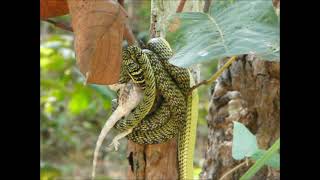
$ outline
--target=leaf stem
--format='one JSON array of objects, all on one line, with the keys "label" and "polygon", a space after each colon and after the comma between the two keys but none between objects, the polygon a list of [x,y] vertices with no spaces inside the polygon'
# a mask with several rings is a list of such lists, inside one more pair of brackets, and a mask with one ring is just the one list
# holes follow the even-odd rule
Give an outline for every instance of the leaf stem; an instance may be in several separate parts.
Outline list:
[{"label": "leaf stem", "polygon": [[[130,28],[129,24],[126,23],[124,26],[124,32],[123,36],[125,40],[126,39],[128,43],[128,45],[134,45],[138,44],[136,39],[133,33],[131,28]],[[118,0],[118,2],[124,9],[124,0]]]},{"label": "leaf stem", "polygon": [[203,11],[204,13],[208,13],[210,5],[211,5],[211,1],[213,0],[205,0],[205,3]]},{"label": "leaf stem", "polygon": [[124,39],[126,39],[128,43],[128,45],[136,45],[138,44],[136,39],[132,31],[132,30],[128,24],[125,24],[124,31]]},{"label": "leaf stem", "polygon": [[180,0],[179,4],[176,10],[176,13],[181,13],[183,10],[186,0]]},{"label": "leaf stem", "polygon": [[247,180],[251,178],[257,171],[261,169],[267,160],[270,159],[271,156],[279,150],[280,146],[280,138],[278,138],[274,144],[268,149],[264,156],[263,156],[255,162],[255,164],[239,179],[242,180]]},{"label": "leaf stem", "polygon": [[204,80],[194,86],[190,88],[189,93],[190,95],[192,92],[192,91],[202,85],[206,84],[206,85],[211,83],[215,81],[224,71],[226,69],[237,59],[237,56],[232,56],[218,71],[207,80]]},{"label": "leaf stem", "polygon": [[73,32],[73,30],[71,26],[60,22],[56,22],[56,21],[49,19],[45,19],[47,20],[43,20],[49,23],[54,25],[55,26],[61,29],[71,32]]},{"label": "leaf stem", "polygon": [[233,168],[222,176],[219,180],[222,180],[229,175],[243,166],[246,165],[248,166],[249,162],[249,161],[247,158],[246,160]]},{"label": "leaf stem", "polygon": [[124,1],[126,0],[118,0],[118,2],[123,8],[124,6]]}]

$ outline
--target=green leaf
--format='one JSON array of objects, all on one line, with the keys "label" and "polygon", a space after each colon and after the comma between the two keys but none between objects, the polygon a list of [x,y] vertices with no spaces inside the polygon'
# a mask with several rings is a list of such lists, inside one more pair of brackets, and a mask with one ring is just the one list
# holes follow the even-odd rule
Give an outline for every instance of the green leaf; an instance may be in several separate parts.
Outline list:
[{"label": "green leaf", "polygon": [[54,53],[54,50],[50,48],[42,47],[40,49],[40,57],[49,56]]},{"label": "green leaf", "polygon": [[270,160],[275,153],[279,150],[280,146],[280,137],[267,151],[262,157],[258,159],[255,163],[240,179],[241,180],[247,180],[254,176],[263,166],[264,165],[265,165],[268,160]]},{"label": "green leaf", "polygon": [[44,112],[49,113],[47,114],[53,113],[55,109],[51,102],[46,102],[44,108]]},{"label": "green leaf", "polygon": [[215,1],[209,14],[195,12],[177,13],[169,18],[169,24],[166,29],[167,33],[167,38],[172,47],[175,52],[174,56],[170,60],[172,64],[183,67],[187,67],[193,64],[201,63],[218,59],[229,56],[253,53],[261,57],[265,60],[279,60],[279,26],[278,19],[272,7],[272,1],[256,0],[246,1],[248,0],[224,1]]},{"label": "green leaf", "polygon": [[60,54],[56,51],[51,51],[48,49],[46,49],[40,48],[40,53],[42,49],[42,53],[40,59],[40,65],[41,69],[50,70],[52,71],[61,70],[65,67],[65,61],[61,54]]},{"label": "green leaf", "polygon": [[240,160],[246,157],[249,157],[256,153],[259,149],[258,149],[256,137],[242,124],[238,122],[234,121],[233,136],[232,155],[233,158],[237,160]]},{"label": "green leaf", "polygon": [[40,172],[40,180],[52,180],[57,178],[61,176],[61,174],[60,170],[52,166],[46,165],[43,167],[41,167]]},{"label": "green leaf", "polygon": [[93,89],[105,99],[107,100],[111,100],[111,99],[115,98],[115,93],[110,90],[110,89],[105,86],[93,84],[90,84],[87,86]]},{"label": "green leaf", "polygon": [[[280,167],[280,157],[279,153],[275,153],[269,158],[271,159],[266,160],[265,164],[277,169],[281,168]],[[250,158],[256,161],[266,154],[266,150],[262,150],[260,149],[254,154],[253,154]]]},{"label": "green leaf", "polygon": [[89,105],[90,102],[90,98],[86,92],[83,91],[79,91],[72,95],[71,99],[68,104],[69,111],[74,114],[78,114],[85,110]]},{"label": "green leaf", "polygon": [[202,168],[196,167],[195,167],[193,171],[193,178],[195,179],[199,179],[199,176],[202,170]]}]

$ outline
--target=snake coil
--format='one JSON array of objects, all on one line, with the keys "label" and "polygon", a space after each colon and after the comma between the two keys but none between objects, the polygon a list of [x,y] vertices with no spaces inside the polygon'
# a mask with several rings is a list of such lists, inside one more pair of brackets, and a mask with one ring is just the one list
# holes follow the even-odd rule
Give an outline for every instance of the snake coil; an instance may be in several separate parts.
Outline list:
[{"label": "snake coil", "polygon": [[[195,133],[197,117],[197,112],[192,112],[192,106],[198,99],[196,91],[190,96],[188,93],[190,86],[194,84],[191,74],[188,69],[175,66],[169,63],[169,59],[173,54],[169,44],[164,38],[152,38],[147,45],[147,49],[142,50],[134,46],[130,46],[123,51],[123,63],[120,80],[121,83],[127,82],[131,79],[135,83],[140,85],[144,91],[144,95],[143,99],[133,111],[126,118],[119,120],[115,126],[117,130],[122,131],[134,128],[127,138],[138,144],[154,144],[163,143],[176,136],[179,135],[178,142],[178,147],[179,179],[192,179],[193,155],[195,140]],[[159,93],[164,99],[156,111],[152,113],[149,113],[155,102],[156,93]]]}]

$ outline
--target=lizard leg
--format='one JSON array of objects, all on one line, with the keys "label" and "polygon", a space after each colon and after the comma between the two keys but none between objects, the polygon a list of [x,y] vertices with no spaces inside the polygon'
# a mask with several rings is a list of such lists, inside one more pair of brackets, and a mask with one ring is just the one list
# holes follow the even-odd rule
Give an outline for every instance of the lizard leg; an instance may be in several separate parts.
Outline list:
[{"label": "lizard leg", "polygon": [[[94,152],[93,162],[92,173],[92,178],[93,180],[95,176],[95,172],[98,156],[99,150],[105,137],[106,137],[108,133],[114,125],[121,117],[126,116],[130,113],[130,112],[139,102],[142,97],[142,94],[140,90],[134,86],[133,87],[133,91],[130,91],[126,98],[123,98],[119,100],[119,105],[106,122],[104,126],[99,135]],[[122,94],[122,92],[119,93]]]},{"label": "lizard leg", "polygon": [[112,142],[108,147],[109,150],[113,148],[111,147],[114,147],[115,151],[118,151],[118,146],[120,145],[119,140],[125,137],[129,134],[131,133],[133,128],[130,129],[126,131],[122,132],[113,138]]},{"label": "lizard leg", "polygon": [[118,83],[116,84],[108,85],[108,86],[111,90],[116,91],[122,88],[124,88],[125,84],[122,84]]}]

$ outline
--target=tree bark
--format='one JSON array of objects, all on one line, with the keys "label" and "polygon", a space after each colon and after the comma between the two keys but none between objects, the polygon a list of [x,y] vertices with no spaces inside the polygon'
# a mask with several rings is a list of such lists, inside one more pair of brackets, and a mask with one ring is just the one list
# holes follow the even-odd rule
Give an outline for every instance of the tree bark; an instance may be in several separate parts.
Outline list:
[{"label": "tree bark", "polygon": [[[238,61],[234,62],[222,75],[217,81],[211,94],[209,110],[207,118],[209,131],[208,134],[208,144],[207,151],[205,155],[206,158],[200,175],[201,179],[210,179],[217,180],[221,178],[224,174],[243,161],[237,161],[233,159],[231,154],[232,146],[232,133],[233,125],[232,121],[238,121],[244,124],[251,132],[257,136],[258,146],[263,149],[268,149],[280,135],[280,64],[277,62],[273,62],[258,60],[254,55],[246,55],[248,56],[239,57]],[[280,179],[280,171],[273,170],[267,167],[263,167],[252,179],[267,180]],[[249,167],[244,166],[224,179],[235,180],[239,179]],[[219,65],[220,67],[227,60],[220,60]]]},{"label": "tree bark", "polygon": [[[177,154],[177,138],[175,138],[163,144],[146,145],[142,145],[136,144],[132,141],[128,141],[127,158],[128,156],[129,166],[127,175],[127,179],[140,179],[157,180],[161,179],[166,180],[174,180],[178,179]],[[150,37],[165,37],[165,28],[167,21],[167,17],[168,17],[175,12],[179,2],[178,0],[174,1],[160,0],[151,0],[151,16]],[[202,1],[196,0],[198,1],[188,1],[185,4],[184,11],[198,11],[202,9]],[[193,73],[197,75],[195,78],[197,81],[199,78],[198,73]],[[199,71],[197,66],[193,68],[195,71]]]}]

